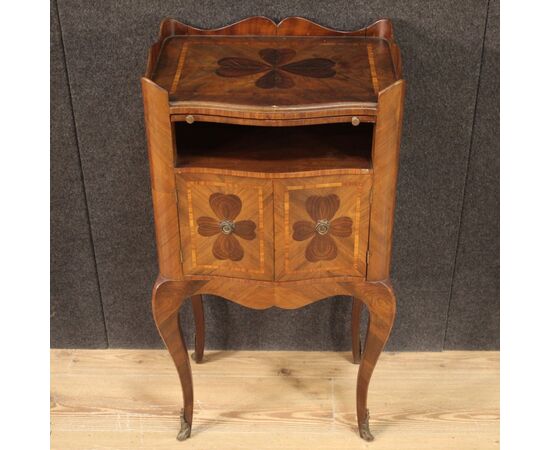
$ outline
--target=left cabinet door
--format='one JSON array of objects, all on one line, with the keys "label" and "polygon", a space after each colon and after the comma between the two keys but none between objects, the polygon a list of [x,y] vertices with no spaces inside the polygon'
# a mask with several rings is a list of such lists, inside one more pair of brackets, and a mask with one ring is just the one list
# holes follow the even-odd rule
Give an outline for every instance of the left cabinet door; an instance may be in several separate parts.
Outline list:
[{"label": "left cabinet door", "polygon": [[202,274],[273,281],[273,182],[269,180],[208,174],[182,173],[176,175],[181,242],[182,260],[184,274]]}]

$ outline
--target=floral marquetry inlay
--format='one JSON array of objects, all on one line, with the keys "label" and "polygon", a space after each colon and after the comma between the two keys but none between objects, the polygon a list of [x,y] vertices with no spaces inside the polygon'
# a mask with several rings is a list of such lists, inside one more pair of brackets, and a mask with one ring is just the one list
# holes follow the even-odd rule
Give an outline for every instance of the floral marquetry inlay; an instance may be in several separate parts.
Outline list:
[{"label": "floral marquetry inlay", "polygon": [[306,211],[313,221],[298,221],[293,224],[293,239],[297,241],[302,241],[311,239],[306,248],[305,256],[308,261],[313,262],[324,260],[332,260],[336,258],[338,253],[338,249],[337,244],[333,237],[345,238],[351,236],[353,223],[352,219],[344,215],[333,220],[340,206],[340,198],[334,194],[326,196],[311,196],[306,199]]},{"label": "floral marquetry inlay", "polygon": [[242,201],[238,196],[231,194],[213,193],[209,198],[209,205],[217,218],[202,216],[197,219],[198,230],[198,234],[205,237],[217,236],[212,248],[213,255],[216,259],[223,260],[240,261],[244,256],[244,251],[237,237],[247,240],[252,240],[256,238],[256,224],[250,220],[235,220],[241,212],[242,206]]},{"label": "floral marquetry inlay", "polygon": [[290,62],[296,55],[296,51],[289,48],[273,49],[275,48],[266,48],[259,51],[259,55],[262,61],[239,57],[226,57],[219,60],[216,74],[223,77],[239,77],[268,72],[255,81],[256,86],[264,89],[281,88],[286,89],[294,86],[294,82],[292,78],[289,74],[294,74],[306,77],[319,78],[328,78],[333,77],[336,73],[334,69],[335,62],[326,58],[311,58]]}]

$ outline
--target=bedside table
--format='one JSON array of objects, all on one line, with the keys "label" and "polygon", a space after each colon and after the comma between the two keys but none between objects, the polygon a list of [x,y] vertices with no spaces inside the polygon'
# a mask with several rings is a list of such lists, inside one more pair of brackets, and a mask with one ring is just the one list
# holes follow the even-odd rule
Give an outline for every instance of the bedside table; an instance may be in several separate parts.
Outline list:
[{"label": "bedside table", "polygon": [[[391,21],[383,19],[364,29],[351,32],[336,31],[295,16],[276,24],[265,17],[253,17],[220,29],[200,30],[168,18],[161,25],[159,40],[150,48],[146,74],[142,79],[159,268],[159,275],[153,290],[152,310],[157,328],[176,365],[183,392],[182,426],[177,438],[183,440],[190,436],[193,414],[193,391],[190,364],[179,321],[179,310],[183,300],[191,297],[196,326],[195,361],[201,362],[204,348],[204,322],[201,293],[221,296],[246,307],[261,309],[273,307],[295,309],[333,295],[352,296],[352,354],[359,367],[357,386],[357,418],[360,437],[372,441],[366,395],[373,370],[391,331],[397,304],[389,278],[392,233],[404,93],[399,48],[394,41]],[[368,306],[369,322],[363,353],[360,345],[359,324],[362,304]]]}]

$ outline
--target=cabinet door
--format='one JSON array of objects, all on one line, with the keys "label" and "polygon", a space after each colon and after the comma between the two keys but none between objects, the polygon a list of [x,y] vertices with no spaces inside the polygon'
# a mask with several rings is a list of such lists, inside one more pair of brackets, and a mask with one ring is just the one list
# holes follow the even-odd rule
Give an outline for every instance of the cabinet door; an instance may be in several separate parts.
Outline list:
[{"label": "cabinet door", "polygon": [[206,274],[264,280],[273,280],[273,186],[271,180],[203,174],[176,174],[182,250],[182,259],[184,274]]},{"label": "cabinet door", "polygon": [[275,279],[280,280],[295,280],[313,278],[341,276],[365,276],[369,226],[370,191],[372,183],[371,174],[320,177],[280,180],[274,181],[275,202]]}]

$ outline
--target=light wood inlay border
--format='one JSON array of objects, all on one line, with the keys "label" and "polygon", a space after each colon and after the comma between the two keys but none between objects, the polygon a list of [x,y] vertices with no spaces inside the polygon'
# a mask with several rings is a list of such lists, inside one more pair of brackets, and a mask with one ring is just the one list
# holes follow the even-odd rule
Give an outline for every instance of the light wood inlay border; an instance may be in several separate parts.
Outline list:
[{"label": "light wood inlay border", "polygon": [[176,70],[170,90],[170,95],[176,92],[181,76],[188,48],[188,44],[184,43],[181,48],[179,56]]},{"label": "light wood inlay border", "polygon": [[362,185],[358,185],[358,189],[356,201],[355,219],[356,231],[356,237],[354,241],[354,259],[353,266],[355,270],[359,270],[358,266],[359,250],[359,239],[360,217],[360,212],[362,192]]},{"label": "light wood inlay border", "polygon": [[379,92],[379,83],[377,75],[375,60],[374,56],[374,52],[371,44],[367,44],[367,49],[369,65],[371,74],[373,90],[377,95]]},{"label": "light wood inlay border", "polygon": [[258,213],[259,217],[258,222],[258,234],[262,237],[259,241],[259,249],[261,273],[265,273],[265,255],[264,224],[264,213],[263,200],[264,202],[263,195],[263,188],[259,187],[258,190]]},{"label": "light wood inlay border", "polygon": [[196,239],[195,230],[194,217],[192,195],[192,191],[190,187],[188,187],[187,190],[188,204],[189,226],[191,238],[191,247],[192,263],[192,267],[197,267],[196,245],[195,247]]}]

